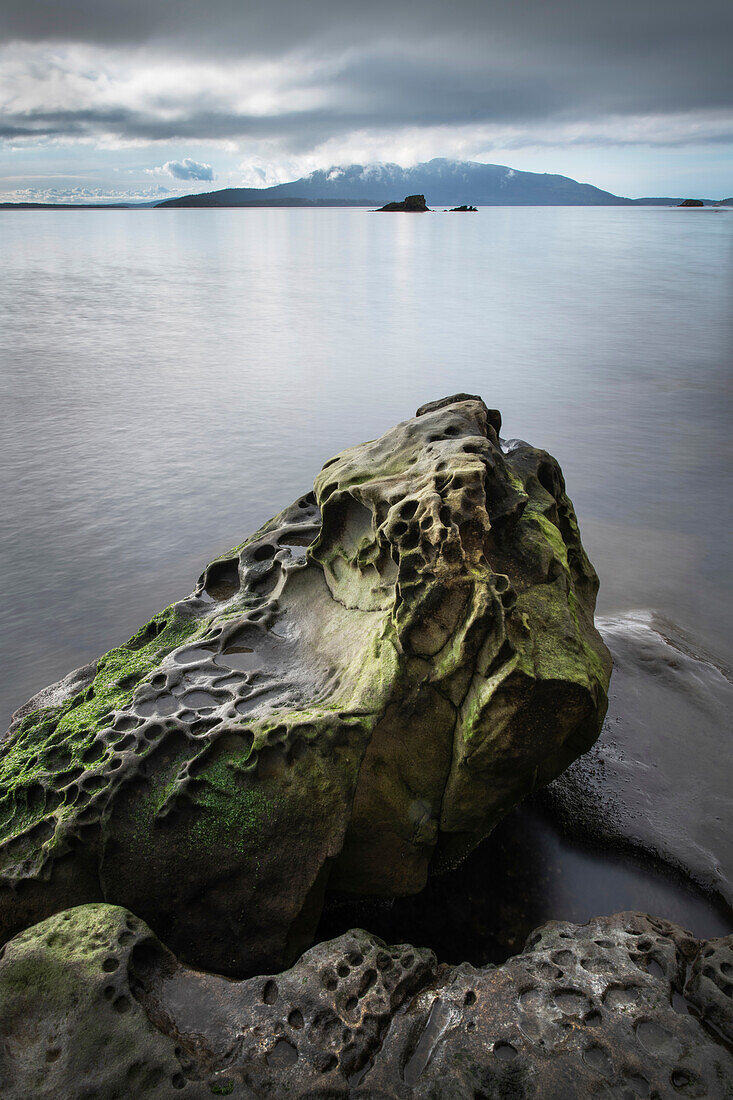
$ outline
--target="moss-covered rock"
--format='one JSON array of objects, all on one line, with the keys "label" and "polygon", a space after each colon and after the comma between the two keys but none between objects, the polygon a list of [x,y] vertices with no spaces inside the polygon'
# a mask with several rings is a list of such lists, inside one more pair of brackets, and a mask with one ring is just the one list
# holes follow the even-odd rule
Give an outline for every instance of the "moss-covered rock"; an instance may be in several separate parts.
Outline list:
[{"label": "moss-covered rock", "polygon": [[574,514],[556,461],[524,443],[499,444],[500,417],[475,397],[460,395],[421,408],[415,418],[327,462],[310,493],[206,569],[192,595],[158,614],[127,643],[38,696],[20,711],[0,751],[0,929],[3,939],[65,906],[101,900],[130,906],[183,958],[237,975],[273,968],[292,960],[313,933],[326,886],[363,894],[407,894],[422,888],[430,865],[441,867],[463,857],[523,795],[551,779],[595,740],[605,711],[610,661],[592,620],[598,580],[583,551]]},{"label": "moss-covered rock", "polygon": [[0,1094],[7,1100],[121,1100],[125,1097],[178,1098],[187,1084],[173,1038],[157,1030],[131,991],[130,963],[136,950],[144,959],[150,951],[162,950],[144,924],[124,909],[94,903],[60,913],[18,935],[3,949],[0,965]]}]

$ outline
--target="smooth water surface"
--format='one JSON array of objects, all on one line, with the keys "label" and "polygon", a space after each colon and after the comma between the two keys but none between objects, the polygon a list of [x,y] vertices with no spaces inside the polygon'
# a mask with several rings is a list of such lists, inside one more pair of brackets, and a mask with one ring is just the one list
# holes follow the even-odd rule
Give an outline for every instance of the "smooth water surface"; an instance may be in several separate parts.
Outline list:
[{"label": "smooth water surface", "polygon": [[601,611],[650,606],[691,631],[720,655],[730,640],[731,368],[733,364],[733,212],[644,208],[484,208],[476,215],[379,216],[364,210],[3,211],[0,215],[0,335],[2,520],[1,724],[30,693],[127,637],[152,612],[188,591],[205,560],[235,543],[303,490],[329,456],[413,414],[419,403],[457,391],[477,392],[504,414],[504,435],[522,437],[553,452],[563,467],[587,548],[602,578]]},{"label": "smooth water surface", "polygon": [[602,579],[599,609],[607,614],[646,608],[677,624],[722,662],[731,641],[731,368],[733,364],[733,211],[644,208],[484,208],[476,215],[377,215],[364,210],[1,211],[0,396],[2,410],[0,568],[1,726],[30,694],[124,640],[156,610],[189,592],[205,561],[233,545],[308,488],[323,462],[342,448],[378,435],[427,401],[458,391],[479,393],[503,414],[505,437],[520,436],[553,452],[563,467],[586,547]]}]

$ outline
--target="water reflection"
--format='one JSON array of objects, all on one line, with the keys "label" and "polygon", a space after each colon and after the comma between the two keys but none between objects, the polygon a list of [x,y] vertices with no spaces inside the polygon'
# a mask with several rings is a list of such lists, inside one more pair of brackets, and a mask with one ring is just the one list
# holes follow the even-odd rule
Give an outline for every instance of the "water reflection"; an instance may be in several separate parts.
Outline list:
[{"label": "water reflection", "polygon": [[723,552],[731,516],[722,505],[729,485],[730,364],[733,360],[733,217],[680,218],[667,209],[492,208],[471,219],[387,219],[356,210],[113,211],[4,213],[0,313],[0,399],[4,408],[0,489],[4,496],[0,567],[6,598],[0,607],[1,713],[5,717],[34,691],[121,641],[154,611],[189,591],[203,564],[241,539],[308,486],[324,460],[345,447],[377,435],[425,401],[458,390],[481,393],[503,411],[507,435],[523,436],[555,453],[563,466],[588,548],[602,578],[602,609],[654,606],[719,649],[732,638],[724,597],[730,590],[730,565]]}]

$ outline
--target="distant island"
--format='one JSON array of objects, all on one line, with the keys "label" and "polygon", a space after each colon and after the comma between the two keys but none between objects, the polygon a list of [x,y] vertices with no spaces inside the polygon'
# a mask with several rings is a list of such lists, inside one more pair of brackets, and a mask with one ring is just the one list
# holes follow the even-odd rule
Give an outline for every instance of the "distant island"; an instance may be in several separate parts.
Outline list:
[{"label": "distant island", "polygon": [[390,202],[380,208],[377,212],[429,212],[429,208],[426,203],[425,197],[422,193],[408,196],[401,202]]},{"label": "distant island", "polygon": [[[434,207],[445,207],[456,212],[480,206],[588,206],[679,205],[685,200],[683,196],[629,199],[562,175],[521,171],[502,165],[437,158],[406,169],[394,163],[340,166],[314,172],[292,182],[261,188],[228,188],[169,199],[158,202],[108,204],[109,208],[250,207],[381,207],[391,204],[398,195],[424,195]],[[49,208],[80,209],[82,204],[1,203],[0,208],[32,209]],[[732,204],[729,198],[717,204],[713,199],[695,200],[707,206]],[[106,206],[97,202],[86,208]]]},{"label": "distant island", "polygon": [[297,181],[264,188],[230,188],[162,201],[157,208],[257,206],[352,206],[381,207],[394,201],[396,196],[423,194],[431,205],[455,209],[461,206],[515,206],[556,205],[579,206],[678,205],[684,197],[629,199],[561,175],[519,171],[504,165],[436,158],[407,169],[393,163],[364,165],[358,164],[315,171]]}]

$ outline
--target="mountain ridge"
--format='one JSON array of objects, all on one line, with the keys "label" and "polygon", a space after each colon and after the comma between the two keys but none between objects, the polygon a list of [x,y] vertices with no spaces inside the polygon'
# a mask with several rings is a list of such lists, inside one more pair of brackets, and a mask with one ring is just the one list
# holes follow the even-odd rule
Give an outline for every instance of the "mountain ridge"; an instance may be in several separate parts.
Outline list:
[{"label": "mountain ridge", "polygon": [[[392,162],[338,166],[318,170],[296,180],[267,187],[231,187],[155,201],[120,203],[66,203],[0,202],[0,209],[137,209],[191,207],[370,207],[377,208],[411,194],[424,194],[429,205],[435,208],[460,206],[588,206],[679,205],[685,196],[627,198],[559,174],[525,172],[503,165],[435,158],[406,169]],[[705,206],[731,206],[732,199],[716,200],[704,198]]]},{"label": "mountain ridge", "polygon": [[[532,205],[677,205],[682,199],[677,197],[630,199],[559,174],[525,172],[503,165],[435,158],[407,169],[393,163],[359,164],[317,170],[297,180],[264,188],[229,188],[161,201],[156,208],[203,206],[317,206],[332,205],[376,207],[414,193],[425,194],[428,204],[436,207],[466,204],[479,206]],[[704,199],[706,204],[713,204],[714,200]]]},{"label": "mountain ridge", "polygon": [[297,200],[299,205],[322,205],[332,203],[371,206],[403,198],[405,194],[425,193],[429,203],[436,206],[469,203],[476,205],[626,205],[633,201],[562,175],[524,172],[502,165],[435,158],[407,169],[393,163],[365,165],[359,164],[317,170],[295,181],[263,188],[230,188],[162,201],[157,207],[269,204],[284,205]]}]

